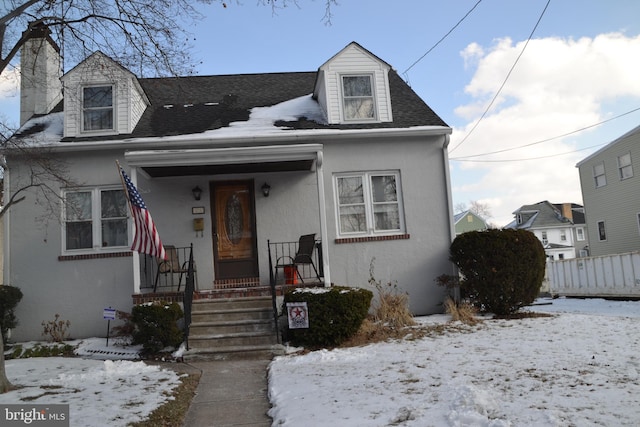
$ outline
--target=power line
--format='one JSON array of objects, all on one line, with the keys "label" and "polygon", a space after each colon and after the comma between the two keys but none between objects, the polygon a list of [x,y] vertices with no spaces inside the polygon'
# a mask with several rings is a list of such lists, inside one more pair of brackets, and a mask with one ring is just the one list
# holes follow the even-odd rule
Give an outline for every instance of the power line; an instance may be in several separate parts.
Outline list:
[{"label": "power line", "polygon": [[483,0],[478,0],[475,4],[456,24],[439,40],[425,53],[413,63],[402,73],[405,77],[406,80],[408,80],[407,72],[412,68],[424,58],[433,50],[447,37],[462,23],[481,2]]},{"label": "power line", "polygon": [[497,163],[518,162],[543,159],[562,156],[594,148],[600,147],[607,144],[606,142],[583,148],[562,153],[553,154],[544,156],[524,158],[520,159],[513,159],[491,160],[468,160],[465,158],[454,158],[449,160],[464,162],[489,163]]},{"label": "power line", "polygon": [[454,147],[452,148],[450,152],[455,151],[460,145],[466,141],[486,115],[491,108],[507,82],[516,65],[526,49],[549,5],[551,0],[548,0],[533,29],[530,34],[521,51],[507,74],[507,75],[500,87],[487,107],[481,116],[464,138]]},{"label": "power line", "polygon": [[535,145],[561,138],[601,125],[608,122],[619,118],[640,110],[640,107],[634,109],[602,121],[564,134],[530,143],[519,146],[496,151],[479,154],[464,156],[456,158],[451,158],[451,160],[458,160],[463,161],[466,159],[496,154],[519,149]]}]

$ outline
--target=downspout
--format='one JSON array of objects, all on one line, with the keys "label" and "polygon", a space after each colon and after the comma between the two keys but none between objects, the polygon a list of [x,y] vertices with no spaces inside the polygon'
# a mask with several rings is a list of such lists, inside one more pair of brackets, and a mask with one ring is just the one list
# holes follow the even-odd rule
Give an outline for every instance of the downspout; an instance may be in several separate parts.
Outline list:
[{"label": "downspout", "polygon": [[[140,294],[141,285],[140,262],[140,256],[137,251],[133,251],[132,255],[133,269],[133,275],[134,285],[133,294]],[[131,180],[135,187],[138,188],[137,177],[137,168],[133,167],[130,171],[131,175]],[[133,217],[129,223],[131,225],[130,230],[130,241],[133,241]]]},{"label": "downspout", "polygon": [[323,264],[324,280],[325,287],[331,286],[331,278],[329,258],[328,238],[326,214],[326,203],[323,168],[323,151],[318,150],[316,154],[316,174],[318,189],[319,219],[320,223],[320,231],[322,243],[321,247]]},{"label": "downspout", "polygon": [[[10,276],[11,278],[11,261],[10,242],[11,236],[10,232],[11,210],[5,211],[2,218],[3,226],[3,284],[10,285],[11,283]],[[6,201],[9,194],[10,186],[10,174],[9,170],[6,166],[4,170],[3,189]]]},{"label": "downspout", "polygon": [[450,142],[450,137],[449,133],[444,135],[443,152],[443,165],[445,173],[446,181],[447,208],[447,212],[449,217],[449,221],[450,237],[451,243],[455,238],[455,226],[452,213],[453,211],[452,194],[449,163],[448,156],[448,146]]},{"label": "downspout", "polygon": [[[448,154],[448,146],[450,142],[450,134],[444,134],[443,153],[443,165],[445,173],[448,217],[449,219],[450,239],[452,243],[455,238],[455,225],[453,217],[453,211],[452,194],[449,163]],[[453,290],[453,295],[454,301],[459,302],[460,300],[460,289],[457,285]],[[458,277],[458,271],[455,264],[451,263],[451,276]]]}]

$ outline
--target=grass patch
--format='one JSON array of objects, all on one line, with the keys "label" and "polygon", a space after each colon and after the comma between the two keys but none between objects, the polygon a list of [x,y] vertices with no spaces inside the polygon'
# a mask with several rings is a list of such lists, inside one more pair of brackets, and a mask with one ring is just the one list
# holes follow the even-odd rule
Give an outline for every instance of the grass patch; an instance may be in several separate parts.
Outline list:
[{"label": "grass patch", "polygon": [[200,374],[186,374],[181,377],[181,384],[172,391],[171,395],[174,399],[167,402],[152,412],[147,420],[134,423],[128,424],[129,427],[155,427],[159,426],[166,427],[180,426],[184,425],[185,416],[193,398],[200,378]]}]

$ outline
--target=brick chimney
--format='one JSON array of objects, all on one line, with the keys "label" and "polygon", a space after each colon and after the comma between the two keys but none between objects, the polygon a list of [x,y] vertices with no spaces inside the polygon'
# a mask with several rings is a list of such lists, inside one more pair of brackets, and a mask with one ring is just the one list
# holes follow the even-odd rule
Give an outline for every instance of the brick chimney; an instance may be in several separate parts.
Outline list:
[{"label": "brick chimney", "polygon": [[34,115],[47,114],[62,100],[62,84],[60,79],[62,75],[60,49],[50,35],[51,31],[45,24],[37,24],[28,28],[22,35],[28,37],[21,50],[21,87],[20,122],[21,126]]},{"label": "brick chimney", "polygon": [[562,215],[568,219],[572,222],[573,222],[572,204],[570,203],[563,203],[562,206]]}]

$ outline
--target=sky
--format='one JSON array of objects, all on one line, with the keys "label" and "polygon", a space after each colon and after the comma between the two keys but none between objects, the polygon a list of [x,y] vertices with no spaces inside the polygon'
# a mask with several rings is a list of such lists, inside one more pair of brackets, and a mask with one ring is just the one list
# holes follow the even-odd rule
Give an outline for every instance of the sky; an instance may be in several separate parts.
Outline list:
[{"label": "sky", "polygon": [[[392,2],[385,0],[352,1],[340,0],[331,7],[331,23],[325,21],[325,0],[299,0],[275,11],[258,1],[228,1],[200,7],[205,18],[190,29],[194,35],[193,55],[201,62],[195,71],[201,75],[300,71],[313,71],[353,40],[391,65],[408,82],[416,93],[453,129],[449,151],[454,206],[477,201],[489,207],[492,215],[488,221],[498,226],[507,225],[518,207],[543,201],[583,203],[576,162],[640,124],[640,96],[640,2],[633,0],[463,0],[451,1],[411,0]],[[17,89],[8,87],[8,79],[0,79],[0,116],[11,117],[18,109]]]},{"label": "sky", "polygon": [[[290,354],[273,359],[268,371],[269,414],[277,426],[432,426],[436,427],[459,426],[489,427],[530,426],[558,427],[572,425],[636,426],[640,417],[639,384],[640,360],[638,355],[640,302],[558,298],[539,300],[528,310],[555,314],[551,317],[514,320],[493,320],[486,316],[477,326],[466,326],[443,314],[416,318],[420,325],[438,327],[442,332],[418,338],[408,333],[405,339],[357,347],[296,353],[299,348],[289,347]],[[132,360],[140,346],[120,348],[101,337],[71,342],[80,358],[35,358],[6,360],[6,372],[11,383],[26,386],[0,395],[0,404],[46,405],[69,404],[71,420],[80,420],[83,426],[123,426],[142,419],[169,399],[167,395],[179,384],[179,376],[173,370]],[[20,343],[27,348],[37,343]]]}]

